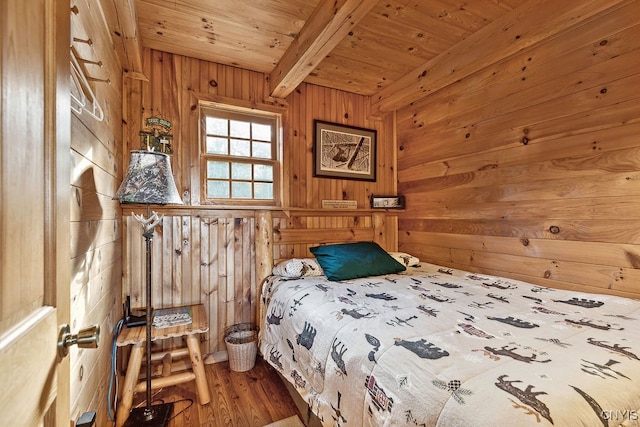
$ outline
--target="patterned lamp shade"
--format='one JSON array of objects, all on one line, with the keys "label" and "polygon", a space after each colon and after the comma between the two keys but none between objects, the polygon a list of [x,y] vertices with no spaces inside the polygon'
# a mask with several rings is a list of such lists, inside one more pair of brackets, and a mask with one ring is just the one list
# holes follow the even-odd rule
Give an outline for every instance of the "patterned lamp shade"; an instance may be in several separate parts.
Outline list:
[{"label": "patterned lamp shade", "polygon": [[172,174],[169,158],[168,154],[141,150],[131,151],[129,166],[123,181],[113,199],[117,199],[122,203],[153,204],[163,205],[168,204],[184,204],[177,190]]}]

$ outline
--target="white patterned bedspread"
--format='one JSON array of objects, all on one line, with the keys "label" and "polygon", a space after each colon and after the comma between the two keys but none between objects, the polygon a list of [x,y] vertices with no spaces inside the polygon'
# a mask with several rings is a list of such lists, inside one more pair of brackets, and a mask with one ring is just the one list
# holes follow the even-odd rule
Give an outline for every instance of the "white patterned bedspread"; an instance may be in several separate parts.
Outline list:
[{"label": "white patterned bedspread", "polygon": [[326,426],[521,426],[639,426],[640,411],[640,301],[604,295],[554,290],[517,281],[466,272],[423,263],[421,267],[409,267],[405,273],[339,282],[328,281],[325,276],[294,279],[271,276],[263,288],[262,301],[268,304],[260,331],[260,351],[264,358],[291,382]]}]

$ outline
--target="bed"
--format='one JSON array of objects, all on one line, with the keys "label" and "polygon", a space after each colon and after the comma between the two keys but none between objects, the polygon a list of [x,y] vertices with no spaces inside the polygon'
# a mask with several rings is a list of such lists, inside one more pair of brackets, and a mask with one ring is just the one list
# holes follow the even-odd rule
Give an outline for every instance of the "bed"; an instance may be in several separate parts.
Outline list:
[{"label": "bed", "polygon": [[[334,267],[327,268],[320,253],[313,258],[288,260],[278,265],[262,284],[259,353],[294,387],[323,426],[382,426],[399,425],[432,426],[640,426],[640,301],[614,296],[549,289],[514,280],[453,269],[422,262],[408,254],[384,252],[400,267],[388,273],[369,275],[363,263],[349,264],[347,270],[360,269],[354,278],[333,277]],[[329,262],[341,263],[339,255]]]}]

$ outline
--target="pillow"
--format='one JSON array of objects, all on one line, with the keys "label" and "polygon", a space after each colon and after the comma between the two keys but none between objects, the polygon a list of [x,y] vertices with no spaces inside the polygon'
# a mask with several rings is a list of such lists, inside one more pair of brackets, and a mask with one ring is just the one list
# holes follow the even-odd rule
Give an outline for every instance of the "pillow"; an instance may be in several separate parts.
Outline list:
[{"label": "pillow", "polygon": [[409,254],[402,252],[388,252],[395,260],[404,265],[408,267],[412,267],[419,266],[420,262],[419,258]]},{"label": "pillow", "polygon": [[397,273],[406,270],[405,266],[397,261],[376,243],[372,242],[357,242],[353,243],[325,245],[310,248],[328,279],[334,281],[347,280],[362,277],[374,276]]},{"label": "pillow", "polygon": [[273,275],[294,278],[309,276],[321,276],[324,274],[322,269],[315,258],[293,258],[281,262],[274,266],[272,273]]}]

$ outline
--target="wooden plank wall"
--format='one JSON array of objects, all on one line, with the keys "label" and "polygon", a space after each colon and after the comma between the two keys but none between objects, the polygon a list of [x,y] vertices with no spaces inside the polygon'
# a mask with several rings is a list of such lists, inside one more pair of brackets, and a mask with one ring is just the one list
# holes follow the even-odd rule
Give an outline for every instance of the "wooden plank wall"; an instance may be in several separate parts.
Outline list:
[{"label": "wooden plank wall", "polygon": [[[258,285],[262,278],[257,276],[255,237],[257,225],[257,211],[245,209],[224,211],[187,207],[159,207],[158,212],[163,214],[162,223],[156,228],[152,243],[152,299],[156,308],[204,303],[211,332],[202,338],[203,352],[218,361],[225,349],[224,331],[227,326],[244,322],[256,323]],[[365,240],[376,241],[384,247],[395,244],[387,242],[387,234],[394,236],[393,230],[388,232],[384,212],[356,212],[328,214],[314,210],[286,211],[272,211],[273,247],[274,261],[295,257],[313,257],[307,248],[318,244]],[[125,237],[128,262],[123,273],[133,305],[143,307],[146,299],[145,287],[146,279],[145,252],[146,248],[140,225],[131,214],[125,217],[127,233]],[[146,212],[146,208],[135,207],[130,211],[141,215]]]},{"label": "wooden plank wall", "polygon": [[[255,321],[257,280],[255,270],[255,210],[249,208],[241,209],[202,205],[201,198],[198,123],[198,104],[205,102],[264,109],[282,114],[283,162],[282,207],[273,211],[273,224],[276,228],[277,257],[308,256],[310,243],[289,230],[313,228],[316,236],[326,236],[322,240],[350,241],[357,237],[373,238],[373,231],[358,232],[373,225],[371,213],[367,211],[370,194],[395,195],[396,181],[395,167],[396,163],[393,114],[382,119],[369,118],[369,98],[305,84],[284,100],[267,97],[268,82],[264,74],[158,51],[145,49],[143,53],[143,67],[148,81],[131,78],[124,78],[124,152],[139,148],[139,133],[148,117],[161,117],[173,122],[174,150],[171,160],[176,183],[185,203],[184,207],[159,207],[155,210],[165,215],[153,241],[152,263],[154,288],[152,298],[156,307],[204,302],[209,316],[210,332],[203,340],[203,351],[216,361],[224,356],[224,328],[235,323]],[[373,129],[378,132],[377,182],[319,178],[313,176],[313,119]],[[131,295],[133,306],[144,306],[144,247],[139,225],[129,217],[131,211],[125,210],[123,291]],[[383,235],[379,237],[390,251],[397,247],[397,212],[390,212],[377,221]],[[357,200],[359,210],[347,212],[321,210],[322,199],[337,200]]]},{"label": "wooden plank wall", "polygon": [[363,211],[341,214],[334,213],[330,214],[313,211],[307,213],[303,212],[287,212],[273,218],[273,254],[274,262],[296,257],[313,257],[308,248],[318,245],[354,241],[373,241],[390,250],[398,246],[395,240],[395,232],[396,222],[390,213],[368,213]]},{"label": "wooden plank wall", "polygon": [[490,66],[397,112],[399,193],[406,196],[407,209],[399,215],[399,248],[437,264],[521,279],[546,286],[640,297],[640,154],[640,45],[640,2],[636,1],[592,19]]},{"label": "wooden plank wall", "polygon": [[[255,229],[254,213],[248,210],[227,212],[200,210],[188,210],[165,213],[161,224],[157,227],[152,243],[152,298],[155,308],[203,303],[209,317],[210,335],[203,338],[203,354],[224,350],[224,328],[235,323],[255,321],[251,311],[255,300],[255,249],[253,245]],[[123,273],[134,306],[144,306],[146,295],[144,288],[146,277],[145,256],[145,244],[139,223],[131,216],[126,216],[126,250],[129,260]]]},{"label": "wooden plank wall", "polygon": [[112,199],[122,179],[121,161],[122,153],[122,73],[120,64],[113,51],[111,37],[102,20],[101,3],[88,0],[73,1],[78,13],[71,13],[71,46],[77,51],[87,75],[91,87],[104,114],[103,121],[98,121],[86,112],[71,115],[71,206],[70,212],[71,268],[71,330],[74,334],[81,328],[96,324],[101,326],[99,349],[79,349],[75,346],[70,348],[71,368],[70,378],[72,419],[76,420],[83,412],[95,410],[97,414],[96,425],[108,425],[107,399],[111,360],[111,346],[115,326],[122,314],[121,297],[122,244],[121,211],[120,204]]}]

